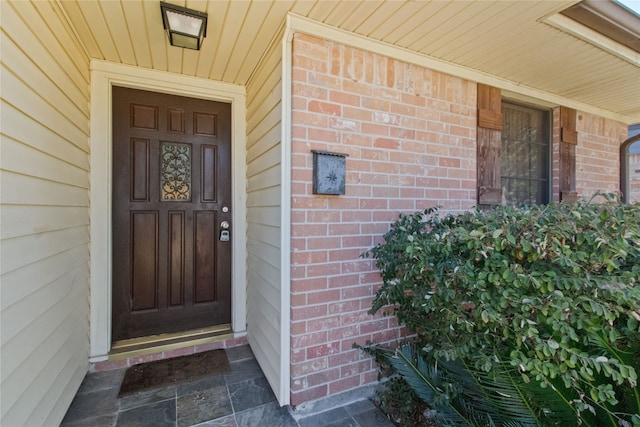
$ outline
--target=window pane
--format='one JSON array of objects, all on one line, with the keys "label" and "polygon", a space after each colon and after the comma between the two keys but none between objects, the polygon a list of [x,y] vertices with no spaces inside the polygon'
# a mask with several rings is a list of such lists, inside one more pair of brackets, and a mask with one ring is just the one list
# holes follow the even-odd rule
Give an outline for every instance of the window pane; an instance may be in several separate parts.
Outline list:
[{"label": "window pane", "polygon": [[160,164],[161,168],[160,174],[161,196],[162,201],[191,201],[191,147],[183,144],[161,143],[161,160]]},{"label": "window pane", "polygon": [[510,103],[502,101],[502,110],[504,127],[502,133],[501,160],[502,176],[502,183],[507,204],[540,204],[548,202],[549,172],[549,114],[545,111]]}]

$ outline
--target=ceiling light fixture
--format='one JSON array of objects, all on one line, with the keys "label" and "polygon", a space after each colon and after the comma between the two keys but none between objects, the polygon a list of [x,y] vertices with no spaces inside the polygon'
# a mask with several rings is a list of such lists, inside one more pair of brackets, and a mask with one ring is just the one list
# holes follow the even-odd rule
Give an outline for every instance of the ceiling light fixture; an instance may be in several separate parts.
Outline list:
[{"label": "ceiling light fixture", "polygon": [[171,45],[184,48],[199,50],[202,44],[203,38],[206,37],[207,13],[197,11],[164,2],[160,2],[164,28],[167,32],[169,40]]}]

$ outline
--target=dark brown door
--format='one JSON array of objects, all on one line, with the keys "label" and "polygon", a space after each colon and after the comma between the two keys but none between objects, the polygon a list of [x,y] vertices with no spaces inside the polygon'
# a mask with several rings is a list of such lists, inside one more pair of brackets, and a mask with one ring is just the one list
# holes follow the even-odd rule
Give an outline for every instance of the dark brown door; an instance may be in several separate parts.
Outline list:
[{"label": "dark brown door", "polygon": [[229,104],[123,88],[113,87],[113,146],[112,225],[113,341],[137,337],[176,332],[230,323],[231,305],[231,242],[230,238],[231,228],[231,116]]}]

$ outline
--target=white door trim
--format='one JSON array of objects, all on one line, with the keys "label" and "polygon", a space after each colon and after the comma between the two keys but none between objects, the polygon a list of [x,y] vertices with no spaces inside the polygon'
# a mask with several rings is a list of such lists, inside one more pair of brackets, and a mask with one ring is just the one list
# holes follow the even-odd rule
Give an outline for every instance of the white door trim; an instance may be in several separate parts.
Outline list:
[{"label": "white door trim", "polygon": [[232,257],[232,328],[236,337],[246,335],[246,155],[246,97],[244,87],[204,79],[101,61],[91,60],[91,101],[90,172],[91,182],[90,231],[91,235],[90,320],[90,362],[96,362],[106,359],[111,347],[111,223],[112,133],[111,110],[112,106],[111,89],[113,85],[231,103],[232,109],[232,190],[234,231],[232,235],[233,248]]}]

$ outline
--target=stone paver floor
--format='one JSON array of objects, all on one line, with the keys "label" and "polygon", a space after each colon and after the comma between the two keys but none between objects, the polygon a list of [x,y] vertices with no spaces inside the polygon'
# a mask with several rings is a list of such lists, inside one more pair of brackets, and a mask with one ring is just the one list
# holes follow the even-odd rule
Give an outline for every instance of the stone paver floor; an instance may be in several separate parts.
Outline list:
[{"label": "stone paver floor", "polygon": [[280,407],[249,347],[243,346],[226,350],[231,370],[227,374],[207,377],[196,381],[181,383],[140,392],[118,398],[118,392],[126,369],[100,372],[87,374],[62,423],[64,427],[80,426],[103,427],[125,426],[174,427],[320,427],[393,427],[392,423],[369,400],[362,400],[302,418],[294,417],[289,407]]}]

